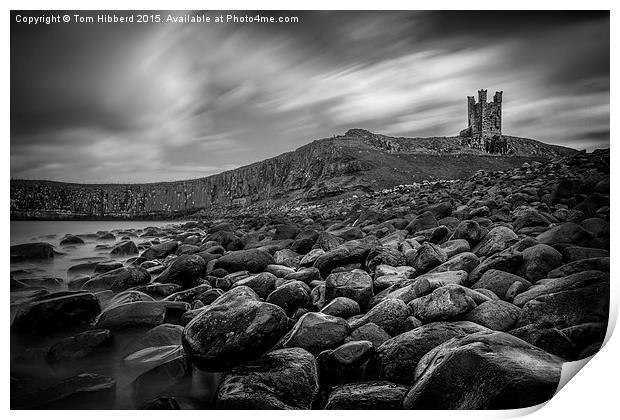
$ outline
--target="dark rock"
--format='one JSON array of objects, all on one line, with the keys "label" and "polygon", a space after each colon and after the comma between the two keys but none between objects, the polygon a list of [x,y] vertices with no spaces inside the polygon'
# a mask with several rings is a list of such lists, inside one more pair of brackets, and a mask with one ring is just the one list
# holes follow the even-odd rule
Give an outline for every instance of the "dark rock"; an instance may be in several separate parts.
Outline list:
[{"label": "dark rock", "polygon": [[200,298],[199,297],[212,288],[209,284],[202,284],[195,287],[185,290],[179,291],[168,296],[163,300],[173,302],[182,302],[191,303]]},{"label": "dark rock", "polygon": [[280,224],[276,226],[275,233],[273,237],[274,240],[289,239],[295,239],[300,232],[300,230],[297,226],[284,224]]},{"label": "dark rock", "polygon": [[374,353],[374,347],[371,341],[350,341],[333,350],[326,350],[320,353],[317,359],[319,378],[322,387],[328,387],[349,382],[356,382],[356,379],[362,376],[360,369],[364,364]]},{"label": "dark rock", "polygon": [[405,259],[402,253],[397,249],[385,246],[379,246],[371,249],[366,259],[365,266],[369,273],[373,273],[376,267],[382,264],[393,266],[400,266],[406,263]]},{"label": "dark rock", "polygon": [[412,315],[424,322],[443,321],[448,321],[458,319],[471,310],[476,307],[476,303],[466,292],[463,287],[456,285],[447,285],[434,290],[430,295],[424,296],[413,300],[408,304],[412,311]]},{"label": "dark rock", "polygon": [[69,328],[74,326],[91,322],[100,313],[100,307],[97,298],[91,293],[80,293],[79,292],[64,295],[45,297],[41,300],[28,305],[20,309],[16,315],[12,318],[11,328],[20,331],[39,333],[46,333],[53,331]]},{"label": "dark rock", "polygon": [[591,239],[594,236],[577,224],[568,222],[569,223],[564,223],[554,227],[542,233],[535,238],[540,243],[550,245],[561,243],[581,244]]},{"label": "dark rock", "polygon": [[430,211],[426,211],[415,218],[406,226],[406,230],[410,233],[414,233],[420,231],[439,226],[438,225],[437,221],[434,215]]},{"label": "dark rock", "polygon": [[536,281],[545,278],[548,272],[560,266],[562,262],[562,254],[561,254],[549,245],[539,244],[528,248],[522,252],[522,262],[520,267],[517,272],[521,276],[531,281]]},{"label": "dark rock", "polygon": [[595,258],[609,258],[610,255],[609,251],[602,249],[598,248],[576,247],[570,246],[563,249],[562,253],[563,261],[568,262],[568,263],[583,260]]},{"label": "dark rock", "polygon": [[374,323],[389,334],[394,335],[402,330],[406,320],[410,314],[409,309],[406,303],[399,299],[393,299],[387,298],[382,301],[372,308],[360,318],[355,320],[350,323],[351,329],[354,330],[367,323]]},{"label": "dark rock", "polygon": [[132,287],[144,285],[150,283],[150,275],[144,268],[134,268],[122,267],[117,269],[103,273],[92,278],[82,286],[82,290],[89,290],[96,291],[105,290],[122,291]]},{"label": "dark rock", "polygon": [[318,256],[313,265],[315,267],[320,271],[322,277],[324,278],[328,276],[334,268],[345,265],[363,262],[366,258],[373,246],[373,243],[359,240],[351,240],[323,254]]},{"label": "dark rock", "polygon": [[189,304],[181,302],[173,302],[139,301],[110,306],[103,311],[97,319],[96,324],[97,328],[119,329],[141,327],[153,327],[164,323],[166,313],[168,309],[176,309],[180,311],[184,311],[189,310]]},{"label": "dark rock", "polygon": [[106,344],[110,343],[111,337],[110,331],[105,329],[89,330],[71,337],[68,337],[52,345],[48,351],[47,360],[51,363],[55,363],[80,359],[87,357]]},{"label": "dark rock", "polygon": [[155,280],[156,281],[162,283],[172,283],[181,285],[183,287],[191,287],[195,281],[205,275],[206,269],[206,264],[201,256],[193,255],[181,255],[172,262]]},{"label": "dark rock", "polygon": [[480,260],[476,254],[469,252],[463,252],[453,257],[436,267],[429,271],[429,273],[436,273],[450,271],[458,271],[462,270],[468,273],[472,271],[480,264]]},{"label": "dark rock", "polygon": [[101,262],[96,264],[94,268],[94,273],[98,274],[107,272],[123,267],[123,264],[119,262],[115,261],[107,261],[105,262]]},{"label": "dark rock", "polygon": [[177,251],[178,247],[178,243],[175,241],[169,241],[153,245],[148,249],[142,253],[141,257],[142,257],[148,260],[158,259],[162,259],[166,257],[171,254],[173,254]]},{"label": "dark rock", "polygon": [[417,251],[415,258],[412,263],[412,265],[418,273],[424,273],[434,268],[447,261],[448,257],[444,250],[440,246],[426,242]]},{"label": "dark rock", "polygon": [[157,396],[171,389],[174,391],[174,387],[191,379],[191,368],[186,356],[179,354],[176,356],[138,376],[132,383],[134,400],[137,405],[141,405]]},{"label": "dark rock", "polygon": [[414,385],[408,392],[403,402],[404,409],[511,409],[528,407],[542,403],[550,399],[556,391],[560,378],[563,360],[508,334],[500,332],[477,333],[447,341],[424,356],[416,369]]},{"label": "dark rock", "polygon": [[181,344],[181,337],[183,330],[182,326],[170,324],[161,324],[149,330],[140,336],[128,343],[126,347],[123,350],[123,357],[128,355],[150,347],[160,347]]},{"label": "dark rock", "polygon": [[235,288],[224,294],[205,309],[199,309],[200,313],[188,323],[183,332],[183,344],[192,362],[202,369],[212,371],[221,371],[254,359],[274,346],[287,330],[288,324],[288,319],[285,312],[278,306],[258,301],[258,297],[250,288],[242,286]]},{"label": "dark rock", "polygon": [[521,314],[521,309],[515,305],[501,300],[491,300],[482,303],[465,315],[464,320],[476,323],[492,330],[501,331],[507,331],[512,329],[515,325]]},{"label": "dark rock", "polygon": [[272,351],[253,361],[234,369],[223,378],[217,392],[216,409],[309,409],[318,390],[318,382],[315,358],[305,350],[298,348],[291,348]]},{"label": "dark rock", "polygon": [[275,286],[277,278],[275,275],[267,272],[263,272],[258,274],[247,277],[234,283],[232,287],[246,286],[250,288],[255,291],[260,298],[265,299],[275,290]]},{"label": "dark rock", "polygon": [[54,257],[54,249],[51,244],[44,242],[39,242],[35,243],[29,243],[10,246],[10,257],[11,261],[33,260],[40,259],[49,259]]},{"label": "dark rock", "polygon": [[492,269],[485,272],[479,280],[470,287],[473,289],[487,289],[492,291],[501,299],[508,300],[506,296],[508,291],[513,284],[520,282],[528,287],[532,285],[530,282],[516,275],[499,270]]},{"label": "dark rock", "polygon": [[246,270],[250,272],[260,272],[264,270],[267,265],[275,264],[275,261],[271,254],[263,250],[257,249],[248,249],[250,250],[235,251],[218,258],[215,263],[215,268],[222,268],[232,273],[233,272]]},{"label": "dark rock", "polygon": [[310,305],[311,301],[310,296],[310,288],[304,283],[299,281],[293,280],[275,289],[266,299],[267,302],[278,306],[285,310],[287,314],[292,315],[298,308],[302,307],[304,308]]},{"label": "dark rock", "polygon": [[368,341],[372,342],[374,347],[377,348],[386,341],[390,339],[390,335],[374,323],[370,322],[359,327],[353,331],[346,341]]},{"label": "dark rock", "polygon": [[393,383],[376,381],[377,382],[363,382],[344,385],[334,388],[330,394],[325,409],[336,410],[359,410],[363,409],[376,410],[387,410],[402,409],[402,401],[408,389],[407,387]]},{"label": "dark rock", "polygon": [[471,251],[480,257],[488,256],[504,250],[517,241],[518,237],[511,229],[503,226],[499,226],[490,230]]},{"label": "dark rock", "polygon": [[488,331],[485,327],[469,322],[457,322],[453,323],[443,322],[437,322],[424,325],[390,339],[377,348],[377,360],[379,368],[380,377],[393,382],[409,385],[413,384],[415,380],[415,371],[419,361],[425,354],[437,346],[454,337],[462,337],[468,334],[483,331]]},{"label": "dark rock", "polygon": [[297,322],[291,331],[283,338],[282,343],[283,347],[300,347],[308,351],[313,354],[317,355],[322,351],[332,349],[339,346],[349,334],[350,330],[349,326],[345,320],[321,313],[310,312],[302,316]]},{"label": "dark rock", "polygon": [[320,312],[324,314],[341,318],[346,319],[361,313],[359,304],[355,301],[349,298],[345,297],[337,297],[329,302],[329,303],[322,308]]},{"label": "dark rock", "polygon": [[475,221],[471,220],[466,220],[459,223],[455,230],[450,238],[452,240],[463,239],[467,241],[470,247],[476,246],[484,236],[488,232],[483,228]]},{"label": "dark rock", "polygon": [[121,256],[134,255],[139,253],[138,249],[136,245],[133,241],[124,241],[114,246],[110,252],[111,255],[116,256]]},{"label": "dark rock", "polygon": [[345,272],[335,273],[328,276],[325,282],[325,299],[327,303],[337,297],[347,297],[354,300],[359,304],[361,308],[365,308],[373,296],[373,285],[372,278],[364,271],[356,269],[349,272]]},{"label": "dark rock", "polygon": [[60,242],[61,247],[62,246],[71,245],[83,245],[85,244],[84,240],[77,236],[73,235],[66,235]]}]

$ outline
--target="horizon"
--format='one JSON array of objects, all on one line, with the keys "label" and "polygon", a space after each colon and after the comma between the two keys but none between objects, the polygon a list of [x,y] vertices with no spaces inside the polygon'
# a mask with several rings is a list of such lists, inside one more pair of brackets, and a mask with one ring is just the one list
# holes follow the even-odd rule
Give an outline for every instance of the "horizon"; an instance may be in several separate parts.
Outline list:
[{"label": "horizon", "polygon": [[[609,148],[609,12],[520,11],[504,12],[319,12],[285,11],[261,14],[299,16],[300,24],[252,25],[90,25],[82,24],[26,26],[11,22],[11,180],[41,180],[86,184],[138,184],[188,181],[208,177],[290,152],[314,140],[327,138],[353,127],[364,127],[371,132],[397,137],[454,137],[467,125],[466,99],[481,89],[504,91],[504,133],[580,150]],[[12,15],[34,15],[38,12],[12,11]]]}]

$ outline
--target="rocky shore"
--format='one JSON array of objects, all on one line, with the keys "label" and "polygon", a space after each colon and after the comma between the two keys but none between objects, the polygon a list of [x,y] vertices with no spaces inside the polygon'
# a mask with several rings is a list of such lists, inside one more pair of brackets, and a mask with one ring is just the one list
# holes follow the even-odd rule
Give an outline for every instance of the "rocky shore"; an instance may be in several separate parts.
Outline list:
[{"label": "rocky shore", "polygon": [[[15,271],[11,273],[11,408],[280,409],[503,409],[527,407],[549,400],[556,391],[563,363],[596,354],[606,335],[609,306],[609,165],[609,150],[575,155],[542,163],[532,160],[513,170],[491,173],[480,171],[468,179],[407,185],[313,204],[295,203],[269,207],[244,207],[221,215],[167,227],[94,233],[109,257],[70,268],[65,279]],[[85,235],[67,235],[56,248],[45,242],[11,246],[11,261],[46,261],[83,244]]]}]

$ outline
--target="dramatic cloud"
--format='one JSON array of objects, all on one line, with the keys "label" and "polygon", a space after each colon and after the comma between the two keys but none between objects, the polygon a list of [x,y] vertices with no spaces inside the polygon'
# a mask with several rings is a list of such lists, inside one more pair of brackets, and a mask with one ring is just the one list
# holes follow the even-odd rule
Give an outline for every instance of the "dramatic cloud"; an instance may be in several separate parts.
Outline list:
[{"label": "dramatic cloud", "polygon": [[152,182],[206,176],[292,150],[312,140],[341,133],[354,126],[386,134],[404,136],[451,136],[466,126],[466,97],[481,88],[504,91],[504,132],[580,149],[609,147],[609,13],[542,12],[278,12],[300,17],[299,24],[219,24],[105,25],[89,24],[29,26],[11,23],[11,177],[84,182]]}]

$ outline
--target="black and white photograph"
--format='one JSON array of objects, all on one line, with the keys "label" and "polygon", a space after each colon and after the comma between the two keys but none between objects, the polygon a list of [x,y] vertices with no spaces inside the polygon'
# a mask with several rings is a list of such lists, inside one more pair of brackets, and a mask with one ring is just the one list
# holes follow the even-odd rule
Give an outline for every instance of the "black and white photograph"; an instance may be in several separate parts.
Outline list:
[{"label": "black and white photograph", "polygon": [[610,10],[12,10],[10,18],[10,185],[10,327],[10,410],[513,410],[545,405],[558,392],[564,365],[594,357],[605,343],[610,319],[610,43]]}]

